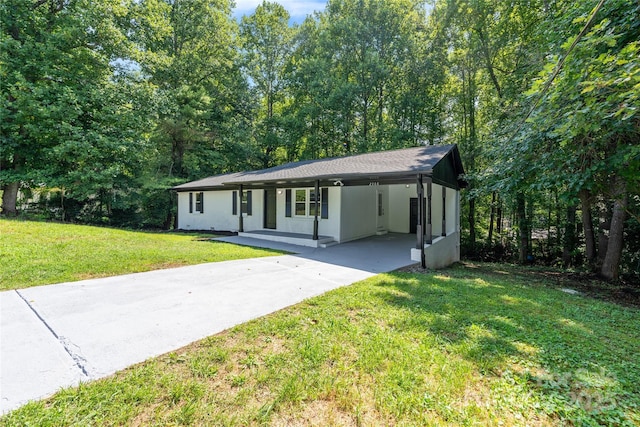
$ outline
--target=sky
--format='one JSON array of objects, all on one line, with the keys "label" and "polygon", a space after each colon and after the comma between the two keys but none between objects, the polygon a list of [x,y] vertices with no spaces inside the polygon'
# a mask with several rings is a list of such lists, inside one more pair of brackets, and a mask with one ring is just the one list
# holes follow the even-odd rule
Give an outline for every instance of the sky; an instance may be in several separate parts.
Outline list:
[{"label": "sky", "polygon": [[[315,10],[322,11],[325,7],[328,0],[278,0],[277,2],[283,6],[290,13],[291,17],[290,23],[302,23],[308,14],[312,14]],[[234,15],[238,18],[244,15],[249,15],[253,13],[258,5],[262,3],[262,0],[235,0],[236,6],[234,10]]]}]

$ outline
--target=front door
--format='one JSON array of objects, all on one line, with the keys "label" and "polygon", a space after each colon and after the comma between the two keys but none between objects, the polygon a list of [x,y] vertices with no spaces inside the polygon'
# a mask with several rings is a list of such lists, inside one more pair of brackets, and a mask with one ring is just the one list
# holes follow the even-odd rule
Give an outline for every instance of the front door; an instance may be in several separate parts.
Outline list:
[{"label": "front door", "polygon": [[276,189],[275,188],[271,189],[264,189],[264,228],[267,229],[276,229]]},{"label": "front door", "polygon": [[[417,233],[418,211],[418,198],[410,198],[410,210],[409,214],[410,214],[409,222],[410,228],[409,232],[413,234]],[[423,230],[425,230],[426,218],[426,199],[423,199],[423,218],[422,220]]]}]

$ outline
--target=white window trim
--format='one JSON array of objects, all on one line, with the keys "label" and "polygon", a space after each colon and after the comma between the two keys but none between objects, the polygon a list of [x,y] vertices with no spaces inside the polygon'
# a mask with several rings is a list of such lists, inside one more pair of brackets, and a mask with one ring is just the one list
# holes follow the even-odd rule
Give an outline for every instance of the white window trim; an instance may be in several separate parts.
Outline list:
[{"label": "white window trim", "polygon": [[[310,214],[311,210],[311,204],[316,202],[311,201],[311,192],[316,190],[313,188],[292,188],[292,208],[291,206],[292,213],[292,217],[295,218],[313,219],[316,215]],[[297,191],[305,191],[305,215],[300,215],[296,213],[296,204],[301,202],[297,202],[296,197]],[[321,187],[318,197],[319,197],[318,204],[318,220],[321,220],[322,200],[322,189]]]}]

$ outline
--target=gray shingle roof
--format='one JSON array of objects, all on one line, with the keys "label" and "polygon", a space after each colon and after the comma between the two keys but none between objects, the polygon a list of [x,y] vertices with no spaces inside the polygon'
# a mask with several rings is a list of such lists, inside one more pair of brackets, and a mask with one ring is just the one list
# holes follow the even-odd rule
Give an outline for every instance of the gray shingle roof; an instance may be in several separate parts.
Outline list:
[{"label": "gray shingle roof", "polygon": [[456,145],[441,145],[439,146],[425,146],[403,149],[360,154],[350,156],[293,162],[262,170],[234,173],[214,176],[176,186],[174,190],[202,189],[229,186],[236,186],[240,184],[262,183],[299,182],[317,180],[331,180],[355,178],[368,179],[375,179],[379,177],[409,175],[414,176],[418,173],[431,174],[435,166],[453,150],[458,157]]},{"label": "gray shingle roof", "polygon": [[222,187],[224,183],[230,180],[242,175],[243,171],[238,173],[232,173],[217,175],[194,181],[189,182],[173,187],[174,190],[185,190],[190,189],[209,188]]}]

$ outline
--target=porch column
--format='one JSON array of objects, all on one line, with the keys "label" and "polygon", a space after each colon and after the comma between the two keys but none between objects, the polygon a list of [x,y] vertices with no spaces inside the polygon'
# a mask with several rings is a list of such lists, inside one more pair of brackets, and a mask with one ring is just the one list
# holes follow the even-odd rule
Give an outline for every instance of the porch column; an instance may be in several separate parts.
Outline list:
[{"label": "porch column", "polygon": [[421,259],[421,267],[426,269],[426,264],[424,248],[424,233],[423,228],[424,206],[424,195],[423,178],[422,174],[418,174],[417,179],[418,211],[417,226],[416,224],[417,242],[418,248],[420,249]]},{"label": "porch column", "polygon": [[319,201],[320,195],[319,180],[316,180],[315,185],[315,198],[314,202],[315,206],[314,219],[313,236],[312,239],[314,240],[318,240],[318,225],[319,227],[318,219]]},{"label": "porch column", "polygon": [[432,241],[432,178],[428,177],[427,180],[427,213],[426,236],[426,243],[431,245]]},{"label": "porch column", "polygon": [[239,216],[239,229],[238,227],[239,232],[244,232],[243,225],[243,213],[242,209],[243,193],[243,185],[240,185],[238,195],[239,193],[239,212],[238,210]]},{"label": "porch column", "polygon": [[447,235],[446,228],[446,188],[443,184],[442,189],[442,231],[441,235],[445,236]]}]

